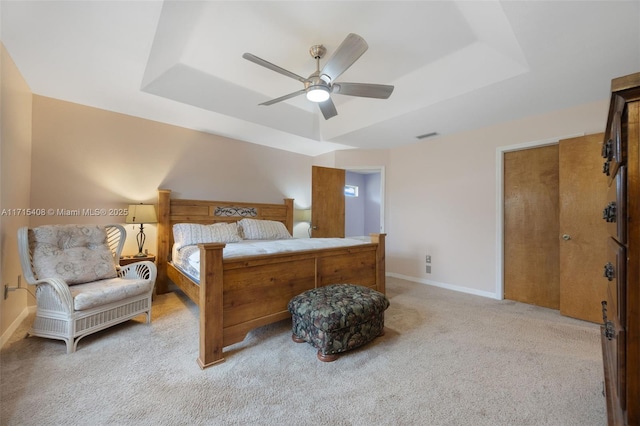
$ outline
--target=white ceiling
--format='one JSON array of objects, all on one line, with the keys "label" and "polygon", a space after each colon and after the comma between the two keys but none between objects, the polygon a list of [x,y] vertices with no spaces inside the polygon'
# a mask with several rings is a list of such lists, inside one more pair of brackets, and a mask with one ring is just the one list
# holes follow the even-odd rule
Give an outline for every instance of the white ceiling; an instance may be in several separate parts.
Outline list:
[{"label": "white ceiling", "polygon": [[[611,78],[640,71],[640,1],[250,1],[1,1],[1,40],[34,93],[313,156],[343,148],[387,148],[417,142],[416,136],[432,132],[445,135],[608,98]],[[302,76],[310,75],[317,65],[308,52],[311,45],[322,44],[328,49],[325,61],[351,31],[365,38],[370,48],[338,81],[395,85],[395,90],[387,101],[332,94],[339,115],[325,121],[316,105],[301,96],[266,107],[257,104],[302,89],[302,83],[242,59],[246,51]]]}]

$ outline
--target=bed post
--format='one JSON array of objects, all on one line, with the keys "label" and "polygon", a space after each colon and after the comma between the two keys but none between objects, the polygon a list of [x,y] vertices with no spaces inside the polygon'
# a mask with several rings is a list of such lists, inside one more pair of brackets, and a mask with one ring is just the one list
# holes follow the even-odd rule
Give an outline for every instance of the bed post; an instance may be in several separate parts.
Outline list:
[{"label": "bed post", "polygon": [[223,250],[225,243],[208,243],[206,244],[198,244],[200,251],[200,276],[199,303],[199,356],[197,361],[201,369],[220,363],[224,361],[223,354],[224,341],[223,328]]},{"label": "bed post", "polygon": [[376,272],[377,290],[382,293],[386,295],[386,278],[385,255],[385,242],[386,234],[382,233],[383,234],[370,234],[371,240],[373,243],[377,243],[376,260]]},{"label": "bed post", "polygon": [[164,189],[158,189],[158,221],[157,244],[157,259],[156,257],[157,269],[156,294],[162,294],[168,292],[167,262],[169,258],[171,229],[170,220],[170,197],[171,191]]},{"label": "bed post", "polygon": [[293,235],[294,213],[294,199],[290,198],[285,198],[284,203],[286,207],[286,224],[285,222],[286,227],[291,235]]}]

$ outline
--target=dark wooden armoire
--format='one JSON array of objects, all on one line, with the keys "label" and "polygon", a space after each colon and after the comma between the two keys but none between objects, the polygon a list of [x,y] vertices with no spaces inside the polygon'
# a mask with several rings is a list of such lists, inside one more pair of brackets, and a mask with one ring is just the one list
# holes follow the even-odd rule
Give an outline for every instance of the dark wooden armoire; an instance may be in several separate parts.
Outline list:
[{"label": "dark wooden armoire", "polygon": [[640,72],[612,80],[612,93],[602,153],[604,159],[603,172],[608,182],[608,204],[603,207],[603,219],[609,224],[608,261],[604,266],[603,285],[607,285],[607,298],[602,303],[603,324],[601,328],[604,371],[605,393],[609,425],[640,425]]}]

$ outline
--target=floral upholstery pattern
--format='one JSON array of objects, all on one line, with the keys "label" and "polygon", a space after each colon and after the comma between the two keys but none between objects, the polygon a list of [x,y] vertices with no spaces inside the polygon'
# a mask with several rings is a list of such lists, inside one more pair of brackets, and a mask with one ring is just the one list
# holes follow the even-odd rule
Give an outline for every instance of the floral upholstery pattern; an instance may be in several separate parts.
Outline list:
[{"label": "floral upholstery pattern", "polygon": [[389,302],[385,295],[370,288],[351,284],[337,284],[309,290],[292,298],[288,305],[288,309],[292,316],[292,331],[295,336],[313,345],[324,355],[340,353],[360,346],[372,340],[383,333],[384,325],[384,311],[389,307]]},{"label": "floral upholstery pattern", "polygon": [[104,227],[95,225],[45,225],[30,230],[30,242],[32,254],[32,261],[35,274],[39,277],[63,279],[69,285],[79,284],[97,280],[115,278],[117,273],[113,255],[107,243],[107,235]]},{"label": "floral upholstery pattern", "polygon": [[127,279],[114,278],[76,285],[70,287],[71,294],[73,298],[74,311],[81,311],[115,302],[146,293],[152,290],[154,282],[148,279]]}]

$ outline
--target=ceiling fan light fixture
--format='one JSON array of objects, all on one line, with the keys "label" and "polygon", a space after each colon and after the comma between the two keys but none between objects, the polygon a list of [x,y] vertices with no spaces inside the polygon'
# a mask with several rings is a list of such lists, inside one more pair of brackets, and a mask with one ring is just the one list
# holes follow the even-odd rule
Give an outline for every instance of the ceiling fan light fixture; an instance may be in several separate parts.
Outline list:
[{"label": "ceiling fan light fixture", "polygon": [[329,99],[330,95],[328,88],[318,85],[316,86],[312,86],[307,89],[306,96],[308,100],[314,102],[318,103],[323,102]]},{"label": "ceiling fan light fixture", "polygon": [[340,83],[335,80],[352,66],[368,48],[366,41],[356,33],[349,33],[324,66],[320,69],[320,60],[326,53],[326,48],[322,45],[311,46],[309,52],[316,62],[316,70],[306,78],[285,69],[249,53],[244,53],[242,58],[303,83],[305,88],[259,104],[260,105],[270,105],[296,97],[304,93],[309,101],[317,103],[323,117],[327,120],[337,115],[337,111],[331,96],[335,94],[359,97],[382,99],[388,99],[395,86],[386,85],[361,83]]}]

